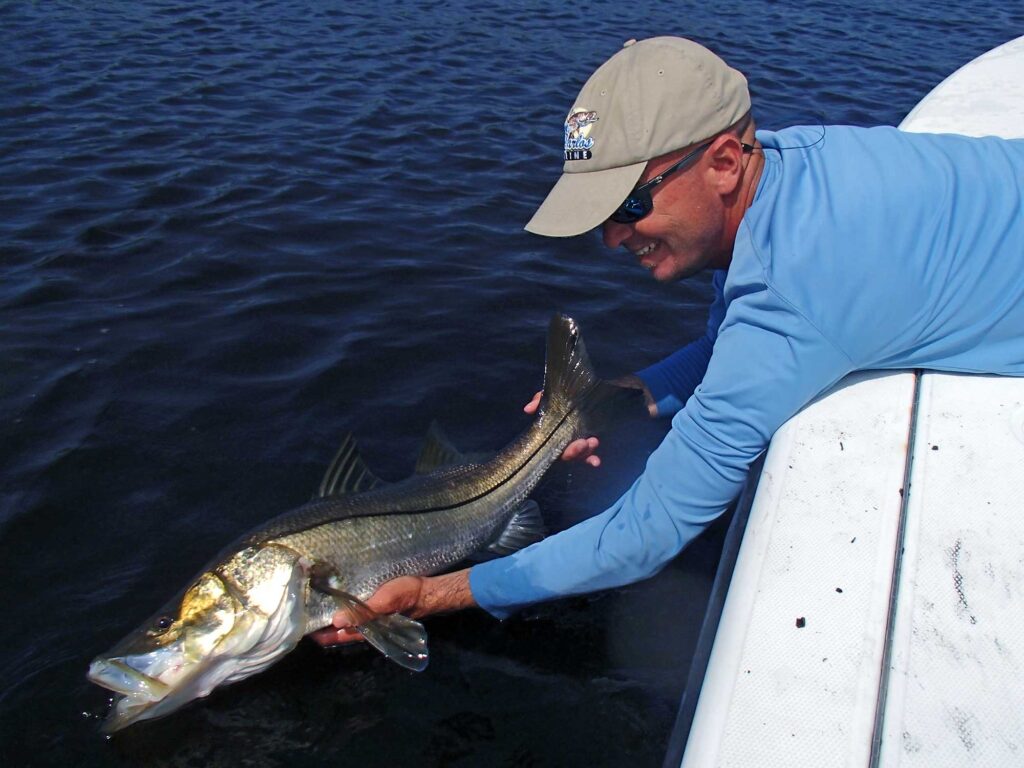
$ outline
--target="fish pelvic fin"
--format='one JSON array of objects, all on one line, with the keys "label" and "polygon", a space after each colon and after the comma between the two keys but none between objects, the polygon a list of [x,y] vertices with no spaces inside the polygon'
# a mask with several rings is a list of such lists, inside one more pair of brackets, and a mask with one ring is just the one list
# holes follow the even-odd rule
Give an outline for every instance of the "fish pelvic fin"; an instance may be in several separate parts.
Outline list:
[{"label": "fish pelvic fin", "polygon": [[426,630],[421,623],[400,614],[379,614],[356,597],[334,586],[332,574],[325,568],[314,566],[310,573],[311,587],[333,597],[339,608],[346,610],[353,619],[359,631],[367,641],[387,658],[403,667],[418,672],[426,669],[429,659]]},{"label": "fish pelvic fin", "polygon": [[594,429],[609,419],[629,415],[647,415],[642,390],[616,385],[598,378],[591,363],[578,324],[568,316],[557,314],[551,319],[548,332],[543,395],[538,415],[558,418],[577,407],[584,417],[587,431]]},{"label": "fish pelvic fin", "polygon": [[329,466],[313,499],[357,493],[373,489],[383,482],[371,472],[364,462],[352,435],[347,434]]}]

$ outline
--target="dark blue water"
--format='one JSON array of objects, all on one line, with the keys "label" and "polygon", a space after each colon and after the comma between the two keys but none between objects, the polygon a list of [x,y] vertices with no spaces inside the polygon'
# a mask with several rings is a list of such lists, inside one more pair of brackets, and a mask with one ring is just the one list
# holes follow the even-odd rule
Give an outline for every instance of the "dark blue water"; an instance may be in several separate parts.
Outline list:
[{"label": "dark blue water", "polygon": [[[354,431],[370,464],[386,479],[409,473],[421,437],[433,418],[467,451],[500,447],[527,423],[520,409],[541,383],[544,327],[555,310],[578,317],[597,365],[608,376],[639,368],[701,331],[708,281],[659,287],[624,254],[606,252],[595,235],[551,242],[520,230],[559,172],[563,118],[583,79],[627,38],[684,33],[712,47],[749,75],[759,124],[774,128],[798,122],[894,123],[957,65],[1024,31],[1020,3],[986,2],[592,2],[575,6],[484,2],[284,3],[201,0],[192,3],[10,2],[0,5],[0,402],[0,757],[4,764],[153,765],[658,765],[673,720],[722,537],[715,529],[651,582],[604,595],[555,603],[501,624],[475,612],[429,620],[433,663],[421,676],[405,672],[370,651],[324,652],[307,644],[266,673],[226,689],[170,718],[106,740],[95,732],[108,698],[84,679],[87,662],[146,617],[233,536],[309,497],[342,435]],[[608,440],[602,470],[559,468],[539,498],[555,530],[600,509],[626,487],[665,427],[653,421],[621,429]]]}]

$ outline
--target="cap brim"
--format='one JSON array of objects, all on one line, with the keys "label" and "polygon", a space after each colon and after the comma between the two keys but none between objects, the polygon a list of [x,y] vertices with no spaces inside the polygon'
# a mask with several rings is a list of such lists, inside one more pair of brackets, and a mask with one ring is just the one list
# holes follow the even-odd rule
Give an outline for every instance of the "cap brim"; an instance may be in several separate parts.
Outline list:
[{"label": "cap brim", "polygon": [[539,208],[525,227],[527,231],[540,235],[555,237],[568,237],[581,234],[600,225],[610,216],[629,194],[642,174],[648,161],[642,161],[631,165],[598,171],[570,173],[563,173]]}]

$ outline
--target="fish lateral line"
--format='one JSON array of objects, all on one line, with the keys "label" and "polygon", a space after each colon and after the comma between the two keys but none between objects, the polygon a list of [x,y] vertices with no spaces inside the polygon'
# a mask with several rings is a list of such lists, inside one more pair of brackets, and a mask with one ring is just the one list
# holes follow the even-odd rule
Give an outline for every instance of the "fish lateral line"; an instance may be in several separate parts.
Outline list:
[{"label": "fish lateral line", "polygon": [[[539,445],[528,454],[524,458],[512,471],[500,477],[497,481],[474,494],[449,503],[414,508],[389,510],[351,509],[340,510],[343,514],[320,518],[315,522],[276,532],[275,536],[286,536],[299,534],[314,530],[324,525],[336,524],[346,520],[395,517],[404,515],[417,516],[454,510],[475,503],[500,490],[506,485],[516,482],[521,474],[528,469],[531,462],[547,447],[570,414],[566,413],[552,431],[545,436]],[[374,490],[361,493],[360,498],[378,491],[382,494],[402,490],[403,480]],[[486,465],[468,465],[462,465],[467,469],[479,469],[483,471]],[[416,481],[426,479],[412,476],[407,481]],[[325,501],[325,499],[316,499],[305,506]],[[493,460],[498,463],[500,457]]]}]

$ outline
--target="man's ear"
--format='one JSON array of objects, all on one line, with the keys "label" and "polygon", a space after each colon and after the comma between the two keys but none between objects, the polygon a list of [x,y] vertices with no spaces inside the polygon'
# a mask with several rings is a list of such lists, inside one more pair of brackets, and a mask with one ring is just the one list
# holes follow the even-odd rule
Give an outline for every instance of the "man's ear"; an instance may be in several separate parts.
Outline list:
[{"label": "man's ear", "polygon": [[706,153],[712,175],[712,181],[719,194],[727,195],[735,191],[739,184],[743,163],[743,150],[739,138],[731,134],[724,134],[716,139],[708,149]]}]

